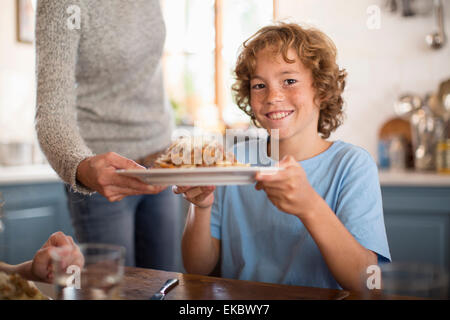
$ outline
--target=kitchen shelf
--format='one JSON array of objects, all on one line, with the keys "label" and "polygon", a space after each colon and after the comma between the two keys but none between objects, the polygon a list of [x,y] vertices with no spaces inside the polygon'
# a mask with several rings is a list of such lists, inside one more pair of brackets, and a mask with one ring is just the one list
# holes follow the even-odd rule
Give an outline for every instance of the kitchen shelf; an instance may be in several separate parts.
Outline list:
[{"label": "kitchen shelf", "polygon": [[31,183],[35,183],[54,182],[61,181],[56,172],[48,165],[40,164],[38,165],[14,166],[0,166],[0,185],[23,184]]},{"label": "kitchen shelf", "polygon": [[410,186],[433,187],[443,187],[450,186],[450,174],[440,174],[431,172],[429,173],[424,172],[406,171],[390,171],[380,170],[379,173],[380,184],[383,186]]}]

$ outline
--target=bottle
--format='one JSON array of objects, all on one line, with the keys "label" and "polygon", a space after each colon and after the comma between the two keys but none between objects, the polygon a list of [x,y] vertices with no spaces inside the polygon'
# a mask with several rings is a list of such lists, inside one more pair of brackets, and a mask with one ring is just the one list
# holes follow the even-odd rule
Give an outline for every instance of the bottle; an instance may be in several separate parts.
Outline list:
[{"label": "bottle", "polygon": [[378,143],[378,165],[380,169],[388,169],[390,165],[389,160],[389,140],[385,139],[380,139]]},{"label": "bottle", "polygon": [[446,174],[450,174],[450,130],[449,126],[450,120],[447,119],[442,137],[437,144],[436,149],[436,168],[438,173]]},{"label": "bottle", "polygon": [[389,146],[389,158],[390,170],[397,171],[402,171],[406,169],[406,152],[405,145],[401,137],[397,136],[394,136],[391,140]]}]

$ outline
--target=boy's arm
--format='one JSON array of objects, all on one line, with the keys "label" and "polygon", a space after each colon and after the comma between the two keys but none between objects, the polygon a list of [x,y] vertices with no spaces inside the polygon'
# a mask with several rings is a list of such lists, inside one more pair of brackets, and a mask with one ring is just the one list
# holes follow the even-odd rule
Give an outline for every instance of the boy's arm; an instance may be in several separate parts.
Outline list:
[{"label": "boy's arm", "polygon": [[312,212],[301,220],[304,225],[313,238],[333,276],[343,289],[361,291],[365,282],[363,276],[365,275],[368,265],[377,265],[377,255],[372,251],[362,246],[345,227],[328,205],[318,194],[314,192],[315,207]]},{"label": "boy's arm", "polygon": [[182,252],[184,267],[188,273],[192,273],[206,275],[210,274],[214,269],[219,259],[220,253],[220,241],[217,239],[211,236],[210,222],[211,218],[211,206],[206,208],[201,208],[191,203],[188,213],[182,240]]},{"label": "boy's arm", "polygon": [[[324,200],[309,183],[306,174],[301,165],[296,162],[294,158],[289,156],[280,161],[280,166],[286,168],[274,175],[256,175],[257,182],[256,189],[263,189],[276,207],[284,212],[298,217],[311,235],[336,281],[346,290],[362,290],[365,282],[362,277],[366,272],[367,266],[378,263],[376,254],[359,243]],[[363,186],[356,183],[352,183],[354,190],[345,197],[347,201],[347,207],[342,205],[345,201],[341,198],[341,211],[355,211],[355,198],[358,194],[364,203],[364,207],[375,205],[367,197],[361,196],[362,190],[368,189],[368,182],[371,178],[370,176],[366,178],[363,174],[368,171],[364,166],[361,172],[354,170],[362,179]],[[369,175],[377,174],[370,171]]]}]

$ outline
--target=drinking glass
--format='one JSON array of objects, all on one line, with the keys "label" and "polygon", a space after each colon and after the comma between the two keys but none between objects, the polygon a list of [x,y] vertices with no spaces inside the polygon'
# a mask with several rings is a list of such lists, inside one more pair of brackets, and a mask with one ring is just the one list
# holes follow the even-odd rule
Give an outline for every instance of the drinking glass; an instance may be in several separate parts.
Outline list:
[{"label": "drinking glass", "polygon": [[70,247],[59,247],[52,251],[52,264],[56,297],[59,300],[111,300],[120,299],[119,287],[123,277],[124,267],[125,247],[107,244],[90,243],[78,245],[84,258],[84,264],[82,268],[76,265],[67,265],[70,260]]}]

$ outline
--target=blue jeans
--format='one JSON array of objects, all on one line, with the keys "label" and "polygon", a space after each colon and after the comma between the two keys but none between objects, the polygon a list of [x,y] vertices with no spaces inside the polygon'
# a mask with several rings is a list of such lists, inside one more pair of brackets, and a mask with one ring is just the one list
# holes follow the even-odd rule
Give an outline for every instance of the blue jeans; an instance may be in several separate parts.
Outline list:
[{"label": "blue jeans", "polygon": [[110,202],[97,192],[91,196],[73,192],[66,186],[68,205],[77,241],[81,243],[104,243],[120,245],[126,247],[126,254],[125,265],[132,266],[173,271],[179,271],[176,258],[179,254],[179,218],[181,209],[180,200],[169,188],[157,195],[147,195],[129,196],[118,202]]}]

